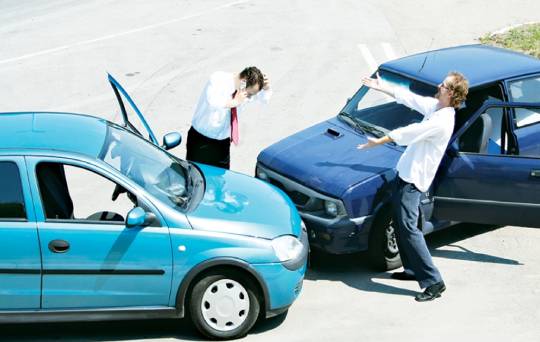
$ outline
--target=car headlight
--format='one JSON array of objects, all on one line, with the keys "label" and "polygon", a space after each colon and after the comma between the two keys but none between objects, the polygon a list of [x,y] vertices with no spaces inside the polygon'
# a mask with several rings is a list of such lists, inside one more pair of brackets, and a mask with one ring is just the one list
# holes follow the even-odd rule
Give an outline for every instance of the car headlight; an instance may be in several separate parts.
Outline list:
[{"label": "car headlight", "polygon": [[267,181],[268,181],[269,177],[268,176],[264,171],[257,167],[256,172],[257,179],[258,178],[262,180]]},{"label": "car headlight", "polygon": [[337,203],[332,201],[324,201],[325,211],[328,215],[335,217],[337,217],[339,212]]},{"label": "car headlight", "polygon": [[294,236],[289,235],[285,235],[276,238],[272,240],[272,246],[278,259],[282,262],[295,259],[299,257],[303,249],[303,244]]}]

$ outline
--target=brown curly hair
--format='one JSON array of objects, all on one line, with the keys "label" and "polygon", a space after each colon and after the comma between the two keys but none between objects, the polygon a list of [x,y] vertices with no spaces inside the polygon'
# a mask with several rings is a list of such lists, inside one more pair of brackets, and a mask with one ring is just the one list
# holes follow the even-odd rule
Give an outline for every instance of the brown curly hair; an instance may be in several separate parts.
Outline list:
[{"label": "brown curly hair", "polygon": [[458,108],[462,102],[466,99],[468,93],[469,85],[468,81],[463,74],[453,71],[448,73],[447,77],[452,77],[452,81],[447,84],[448,89],[452,92],[451,103],[451,107]]}]

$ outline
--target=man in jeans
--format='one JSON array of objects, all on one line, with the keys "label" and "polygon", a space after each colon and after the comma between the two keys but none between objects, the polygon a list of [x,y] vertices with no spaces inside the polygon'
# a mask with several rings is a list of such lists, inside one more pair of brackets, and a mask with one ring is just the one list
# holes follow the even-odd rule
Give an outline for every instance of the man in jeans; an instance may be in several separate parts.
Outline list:
[{"label": "man in jeans", "polygon": [[359,145],[357,149],[364,149],[391,142],[407,147],[400,159],[396,167],[398,174],[393,201],[394,222],[397,226],[396,235],[404,272],[397,272],[392,274],[392,278],[402,280],[416,280],[424,291],[416,296],[416,301],[428,301],[439,297],[446,288],[442,277],[434,264],[426,244],[423,234],[417,226],[419,214],[419,205],[421,193],[428,190],[434,178],[454,129],[455,110],[466,97],[468,90],[468,82],[462,74],[455,72],[450,72],[442,83],[438,85],[438,91],[434,97],[424,97],[413,93],[403,87],[393,87],[381,80],[378,74],[376,79],[368,78],[363,78],[363,84],[368,87],[382,92],[395,98],[397,102],[406,106],[424,115],[424,119],[420,122],[396,129],[381,138],[369,138],[366,144]]}]

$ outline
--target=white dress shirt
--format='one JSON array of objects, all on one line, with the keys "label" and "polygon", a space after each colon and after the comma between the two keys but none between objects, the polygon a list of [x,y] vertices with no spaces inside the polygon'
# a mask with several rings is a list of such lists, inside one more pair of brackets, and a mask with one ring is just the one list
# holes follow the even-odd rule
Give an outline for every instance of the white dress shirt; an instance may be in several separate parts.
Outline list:
[{"label": "white dress shirt", "polygon": [[402,87],[395,87],[394,94],[397,102],[417,111],[425,116],[421,122],[395,129],[387,135],[399,145],[407,146],[397,165],[398,176],[405,181],[413,184],[422,192],[427,192],[434,178],[454,129],[455,111],[453,107],[437,108],[438,100],[432,97],[425,97],[417,95]]},{"label": "white dress shirt", "polygon": [[[235,86],[234,74],[226,72],[215,72],[210,77],[200,97],[196,107],[192,122],[193,128],[201,134],[211,139],[222,140],[229,138],[231,134],[231,109],[224,106],[232,99],[232,95],[236,89]],[[272,94],[272,91],[263,89],[251,98],[246,99],[244,103],[237,107],[237,112],[239,115],[245,104],[256,100],[267,104]]]}]

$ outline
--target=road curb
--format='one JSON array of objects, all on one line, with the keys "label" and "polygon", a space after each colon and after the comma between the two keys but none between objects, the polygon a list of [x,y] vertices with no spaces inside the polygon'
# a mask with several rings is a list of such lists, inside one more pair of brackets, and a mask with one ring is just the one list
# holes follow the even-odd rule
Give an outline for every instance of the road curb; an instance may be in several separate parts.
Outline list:
[{"label": "road curb", "polygon": [[492,36],[504,34],[513,29],[528,25],[540,23],[538,22],[525,22],[527,23],[522,23],[509,26],[503,28],[499,30],[493,32],[488,35]]}]

